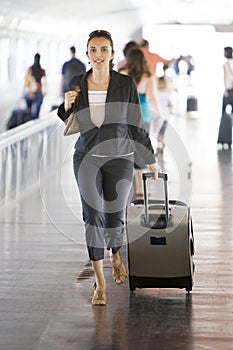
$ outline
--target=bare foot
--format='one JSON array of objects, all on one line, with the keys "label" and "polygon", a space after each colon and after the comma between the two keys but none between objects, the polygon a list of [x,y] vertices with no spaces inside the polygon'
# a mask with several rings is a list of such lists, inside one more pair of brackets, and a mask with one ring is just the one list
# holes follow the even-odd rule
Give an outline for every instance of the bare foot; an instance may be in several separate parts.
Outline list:
[{"label": "bare foot", "polygon": [[113,276],[115,283],[119,285],[124,283],[128,275],[121,256],[120,252],[119,251],[115,254],[112,254],[110,257],[113,269]]},{"label": "bare foot", "polygon": [[95,282],[94,288],[95,288],[93,297],[92,298],[92,305],[94,305],[105,306],[107,301],[106,297],[106,293],[105,290],[100,290],[99,287],[98,288]]}]

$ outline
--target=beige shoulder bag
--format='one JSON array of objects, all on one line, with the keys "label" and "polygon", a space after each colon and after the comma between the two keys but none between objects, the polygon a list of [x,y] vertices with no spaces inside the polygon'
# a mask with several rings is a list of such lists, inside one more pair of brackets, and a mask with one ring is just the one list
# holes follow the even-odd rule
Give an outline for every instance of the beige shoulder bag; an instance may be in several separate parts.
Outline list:
[{"label": "beige shoulder bag", "polygon": [[[80,131],[80,126],[76,116],[77,111],[78,99],[79,94],[78,94],[75,101],[72,113],[70,115],[65,121],[66,126],[64,132],[64,136],[73,135],[71,134],[79,133]],[[80,92],[80,88],[77,84],[75,87],[75,91]]]}]

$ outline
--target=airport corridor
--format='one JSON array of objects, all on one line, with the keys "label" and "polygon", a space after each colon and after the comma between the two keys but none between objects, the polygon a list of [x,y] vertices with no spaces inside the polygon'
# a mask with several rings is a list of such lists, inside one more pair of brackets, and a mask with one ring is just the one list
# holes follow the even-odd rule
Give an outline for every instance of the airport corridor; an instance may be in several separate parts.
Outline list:
[{"label": "airport corridor", "polygon": [[[189,173],[190,198],[185,198],[190,206],[194,229],[195,247],[194,261],[195,265],[194,283],[192,292],[187,295],[184,289],[138,289],[133,293],[129,291],[128,281],[122,286],[115,285],[109,260],[106,254],[104,267],[108,286],[106,307],[92,307],[91,302],[93,291],[94,276],[88,258],[85,245],[80,203],[72,172],[72,160],[68,156],[62,167],[51,173],[39,186],[25,193],[17,200],[2,208],[0,214],[0,246],[1,256],[0,279],[0,350],[177,350],[199,350],[203,349],[220,350],[233,350],[233,201],[233,175],[232,150],[218,149],[216,142],[219,122],[218,116],[202,112],[197,117],[188,115],[172,117],[170,122],[184,144],[191,164],[185,164],[183,171]],[[172,155],[165,150],[163,156],[158,156],[162,170],[169,174],[169,197],[175,199],[179,191],[177,169],[171,161]],[[150,182],[150,190],[153,195],[154,183]],[[126,261],[126,249],[124,249],[124,260]]]}]

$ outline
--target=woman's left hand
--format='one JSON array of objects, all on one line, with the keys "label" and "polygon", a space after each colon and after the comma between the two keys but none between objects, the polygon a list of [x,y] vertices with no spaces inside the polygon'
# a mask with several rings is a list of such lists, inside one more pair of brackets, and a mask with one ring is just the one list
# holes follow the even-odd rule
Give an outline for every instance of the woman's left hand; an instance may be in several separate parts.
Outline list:
[{"label": "woman's left hand", "polygon": [[153,178],[152,176],[151,178],[152,180],[156,180],[158,179],[158,175],[160,171],[160,169],[158,165],[158,163],[151,163],[153,164],[149,164],[147,165],[149,172],[153,172],[154,174]]}]

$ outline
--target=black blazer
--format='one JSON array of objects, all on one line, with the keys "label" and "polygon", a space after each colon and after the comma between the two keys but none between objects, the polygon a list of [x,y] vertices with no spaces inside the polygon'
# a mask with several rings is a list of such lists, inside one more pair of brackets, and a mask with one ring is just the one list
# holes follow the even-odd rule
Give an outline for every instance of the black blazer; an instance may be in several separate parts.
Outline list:
[{"label": "black blazer", "polygon": [[[89,107],[88,94],[87,77],[91,70],[89,71],[73,78],[69,84],[70,90],[74,89],[75,85],[79,85],[81,90],[79,97],[76,115],[79,121],[80,127],[80,134],[75,146],[77,152],[82,156],[88,153],[94,154],[114,156],[127,154],[131,152],[136,152],[138,158],[136,162],[140,162],[139,157],[144,165],[156,162],[154,152],[148,133],[144,130],[140,104],[136,85],[134,79],[128,76],[124,75],[112,70],[106,98],[105,111],[105,118],[103,123],[100,128],[96,127],[91,121]],[[64,102],[58,107],[58,116],[64,121],[68,118],[72,109],[66,112],[64,109]]]}]

